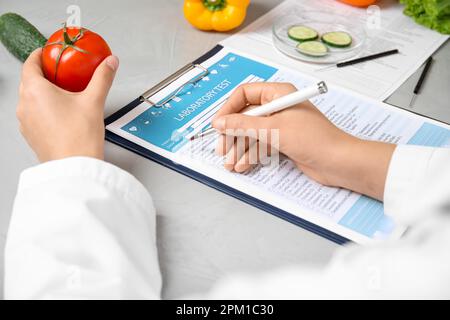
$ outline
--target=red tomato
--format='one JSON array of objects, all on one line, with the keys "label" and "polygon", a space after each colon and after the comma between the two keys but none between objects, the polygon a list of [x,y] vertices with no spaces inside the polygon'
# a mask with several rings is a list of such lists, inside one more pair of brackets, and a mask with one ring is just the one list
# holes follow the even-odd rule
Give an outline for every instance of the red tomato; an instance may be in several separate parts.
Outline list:
[{"label": "red tomato", "polygon": [[65,28],[56,31],[48,40],[43,49],[42,56],[42,65],[44,74],[47,79],[58,86],[66,90],[74,92],[83,91],[87,86],[97,66],[107,57],[111,55],[111,51],[105,40],[99,35],[86,29],[82,29],[75,27],[68,27],[64,36]]}]

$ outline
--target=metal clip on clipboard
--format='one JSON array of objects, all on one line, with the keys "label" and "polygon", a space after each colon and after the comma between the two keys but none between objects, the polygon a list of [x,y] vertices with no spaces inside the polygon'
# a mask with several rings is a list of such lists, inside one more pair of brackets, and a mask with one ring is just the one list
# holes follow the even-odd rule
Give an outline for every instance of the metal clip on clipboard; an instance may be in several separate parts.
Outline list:
[{"label": "metal clip on clipboard", "polygon": [[[152,106],[158,108],[163,107],[167,103],[173,99],[185,88],[189,85],[194,85],[209,74],[209,70],[201,65],[199,64],[194,64],[190,63],[159,83],[155,86],[143,93],[140,97],[141,102],[147,102]],[[203,71],[199,75],[192,79],[186,82],[181,85],[170,95],[162,101],[157,103],[150,100],[150,97],[154,95],[165,88],[184,75],[195,68],[201,69]]]}]

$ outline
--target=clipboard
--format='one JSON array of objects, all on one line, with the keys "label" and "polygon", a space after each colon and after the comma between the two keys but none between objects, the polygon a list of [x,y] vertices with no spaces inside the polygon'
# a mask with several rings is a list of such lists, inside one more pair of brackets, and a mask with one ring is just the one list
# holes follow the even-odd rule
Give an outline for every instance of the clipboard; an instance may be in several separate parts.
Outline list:
[{"label": "clipboard", "polygon": [[[249,195],[209,177],[175,162],[122,137],[106,129],[105,137],[107,141],[111,142],[137,154],[173,170],[190,178],[242,201],[264,211],[325,238],[338,244],[343,244],[351,240],[342,236],[272,205]],[[157,104],[148,98],[162,90],[188,72],[195,68],[205,69],[201,64],[222,50],[224,46],[218,45],[191,63],[188,64],[153,87],[149,89],[125,106],[105,119],[105,126],[116,121],[138,106],[143,103],[149,103],[155,106]]]}]

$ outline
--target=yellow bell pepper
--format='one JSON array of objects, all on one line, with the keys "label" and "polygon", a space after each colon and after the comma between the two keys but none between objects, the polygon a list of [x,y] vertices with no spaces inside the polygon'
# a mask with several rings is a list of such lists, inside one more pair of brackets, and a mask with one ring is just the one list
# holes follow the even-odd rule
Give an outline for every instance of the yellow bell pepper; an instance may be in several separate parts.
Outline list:
[{"label": "yellow bell pepper", "polygon": [[216,31],[228,31],[241,25],[246,16],[246,13],[250,0],[185,0],[184,5],[184,14],[187,20],[195,27],[201,30],[209,31],[213,30]]}]

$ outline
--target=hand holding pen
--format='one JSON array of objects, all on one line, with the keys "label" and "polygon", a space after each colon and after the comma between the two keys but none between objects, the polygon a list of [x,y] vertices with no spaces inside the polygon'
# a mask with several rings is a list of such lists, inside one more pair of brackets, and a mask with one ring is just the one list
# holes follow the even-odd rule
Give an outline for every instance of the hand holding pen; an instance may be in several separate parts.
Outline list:
[{"label": "hand holding pen", "polygon": [[[297,90],[293,85],[285,83],[250,83],[242,86],[235,90],[226,103],[219,111],[212,124],[215,129],[221,134],[217,140],[216,152],[223,157],[225,169],[243,173],[256,165],[251,156],[256,149],[258,156],[261,150],[274,150],[289,157],[302,173],[324,185],[347,188],[362,193],[367,194],[377,199],[382,199],[387,168],[395,146],[390,144],[373,141],[364,141],[345,132],[337,127],[320,111],[308,100],[267,116],[251,116],[240,113],[250,105],[264,105],[283,96],[291,94]],[[260,132],[264,130],[269,131],[267,136],[258,136],[256,144],[249,143],[254,138],[249,136],[249,131]],[[279,138],[273,147],[270,134],[271,130],[276,130]],[[239,143],[232,143],[239,137],[246,141],[244,148],[239,148]],[[365,172],[368,180],[360,178],[360,172]],[[365,181],[371,181],[370,185],[365,185]]]},{"label": "hand holding pen", "polygon": [[[283,110],[289,108],[314,97],[321,94],[327,93],[328,89],[325,83],[323,81],[316,84],[291,93],[284,96],[278,98],[258,107],[249,110],[243,113],[244,115],[253,116],[266,116]],[[212,128],[202,131],[190,139],[192,140],[210,135],[217,131],[212,127]]]}]

